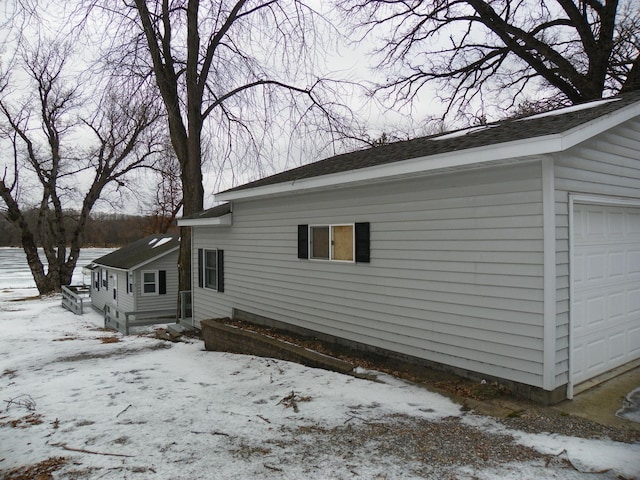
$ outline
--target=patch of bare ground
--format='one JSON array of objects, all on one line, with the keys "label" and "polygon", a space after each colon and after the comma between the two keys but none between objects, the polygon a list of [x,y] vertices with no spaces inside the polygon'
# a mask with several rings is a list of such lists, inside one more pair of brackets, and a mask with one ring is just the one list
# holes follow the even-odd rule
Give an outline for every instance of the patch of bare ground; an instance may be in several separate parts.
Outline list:
[{"label": "patch of bare ground", "polygon": [[483,383],[459,377],[454,374],[408,363],[378,355],[357,351],[314,339],[309,339],[272,328],[230,319],[229,324],[283,340],[351,363],[367,370],[383,372],[425,387],[430,390],[446,395],[462,405],[462,410],[473,410],[481,414],[492,416],[507,427],[531,433],[554,433],[591,439],[606,438],[616,441],[630,443],[640,441],[640,432],[636,430],[610,427],[587,419],[567,414],[532,402],[517,396],[506,387],[495,382],[487,382]]},{"label": "patch of bare ground", "polygon": [[32,465],[15,468],[5,472],[0,471],[4,480],[51,480],[54,478],[53,473],[66,465],[68,460],[64,457],[52,457]]},{"label": "patch of bare ground", "polygon": [[96,338],[101,341],[101,343],[105,344],[118,343],[121,341],[121,338],[117,336],[105,336],[101,337]]}]

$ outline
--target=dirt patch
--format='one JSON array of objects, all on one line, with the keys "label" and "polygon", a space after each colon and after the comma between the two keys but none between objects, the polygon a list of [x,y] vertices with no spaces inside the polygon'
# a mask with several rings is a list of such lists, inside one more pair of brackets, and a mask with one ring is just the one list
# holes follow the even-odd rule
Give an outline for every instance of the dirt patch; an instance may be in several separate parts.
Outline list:
[{"label": "dirt patch", "polygon": [[235,320],[228,320],[228,324],[283,340],[351,363],[367,370],[382,372],[421,385],[430,390],[445,395],[461,405],[463,411],[474,411],[497,419],[508,427],[534,433],[556,433],[591,439],[608,438],[617,441],[631,443],[640,441],[640,432],[630,429],[614,428],[549,408],[519,397],[503,385],[496,382],[480,382],[460,377],[454,374],[370,353],[362,352],[335,345],[315,339],[309,339],[272,328]]},{"label": "dirt patch", "polygon": [[[171,344],[161,343],[157,343],[157,344],[140,348],[132,349],[123,348],[121,347],[109,352],[82,352],[71,356],[61,357],[55,360],[55,362],[74,362],[97,359],[110,358],[120,358],[128,356],[135,353],[139,353],[143,351],[151,351],[171,348]],[[109,344],[114,342],[105,342]]]},{"label": "dirt patch", "polygon": [[64,457],[51,457],[43,461],[33,465],[16,468],[4,473],[0,471],[5,476],[1,477],[7,480],[51,480],[54,478],[53,473],[63,467],[67,463],[67,459]]},{"label": "dirt patch", "polygon": [[17,370],[9,369],[5,369],[0,376],[1,377],[8,377],[9,379],[13,379],[16,378]]},{"label": "dirt patch", "polygon": [[19,298],[12,299],[6,300],[9,302],[19,302],[26,301],[39,300],[43,298],[43,297],[39,295],[34,295],[36,296],[30,296]]},{"label": "dirt patch", "polygon": [[121,341],[120,337],[114,336],[110,336],[108,337],[97,337],[99,338],[97,339],[101,341],[101,343],[106,344],[117,343]]}]

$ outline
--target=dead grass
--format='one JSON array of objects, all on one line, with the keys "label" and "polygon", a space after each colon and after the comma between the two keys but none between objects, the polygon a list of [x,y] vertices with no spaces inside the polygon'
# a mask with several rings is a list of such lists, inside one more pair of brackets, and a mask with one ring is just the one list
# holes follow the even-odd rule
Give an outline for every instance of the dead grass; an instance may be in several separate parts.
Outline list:
[{"label": "dead grass", "polygon": [[4,427],[7,426],[13,428],[27,428],[34,425],[38,425],[43,423],[42,415],[34,413],[32,413],[17,419],[7,420],[8,417],[0,417],[0,427]]},{"label": "dead grass", "polygon": [[54,478],[53,473],[63,467],[67,463],[67,459],[64,457],[51,457],[34,465],[19,467],[6,472],[0,472],[5,480],[51,480]]},{"label": "dead grass", "polygon": [[100,343],[107,344],[118,343],[121,341],[120,337],[112,336],[108,336],[110,337],[98,337],[98,339],[102,342]]}]

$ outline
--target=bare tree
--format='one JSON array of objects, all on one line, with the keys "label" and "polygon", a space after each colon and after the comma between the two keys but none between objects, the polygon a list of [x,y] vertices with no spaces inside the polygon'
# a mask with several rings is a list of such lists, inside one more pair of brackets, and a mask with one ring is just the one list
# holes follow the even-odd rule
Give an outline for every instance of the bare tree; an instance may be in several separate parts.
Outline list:
[{"label": "bare tree", "polygon": [[[110,60],[121,65],[120,71],[133,72],[141,78],[153,77],[166,111],[171,141],[181,168],[183,215],[190,215],[202,210],[204,205],[203,170],[203,143],[205,130],[211,154],[218,157],[218,163],[234,162],[236,168],[249,158],[264,159],[274,143],[285,141],[285,125],[292,131],[303,129],[311,136],[320,132],[333,140],[344,137],[345,122],[337,112],[335,85],[310,73],[307,68],[313,64],[320,38],[318,26],[325,21],[311,8],[298,0],[134,0],[116,11],[112,2],[93,0],[90,4],[116,17],[113,23],[119,25],[113,40],[121,39],[120,48],[111,49]],[[184,227],[181,232],[180,273],[180,290],[190,290],[190,230]]]},{"label": "bare tree", "polygon": [[485,95],[490,94],[493,102],[510,108],[532,95],[543,97],[546,104],[574,104],[640,88],[640,3],[634,0],[443,0],[428,2],[417,0],[376,0],[360,1],[344,0],[339,3],[349,19],[354,20],[365,37],[377,37],[380,42],[375,52],[379,57],[378,69],[388,73],[388,78],[374,87],[374,92],[394,104],[411,103],[425,88],[433,88],[446,104],[445,118],[479,107],[481,114]]},{"label": "bare tree", "polygon": [[[14,75],[21,67],[29,80],[27,86],[5,74],[0,100],[0,114],[4,120],[2,124],[2,139],[10,146],[3,149],[2,168],[0,179],[0,198],[5,207],[0,212],[21,231],[22,246],[38,290],[42,294],[59,291],[62,284],[69,284],[78,258],[84,231],[92,209],[108,188],[120,189],[126,187],[127,173],[152,163],[160,148],[156,128],[160,115],[151,102],[133,95],[106,93],[100,95],[100,85],[81,85],[78,75],[65,75],[71,53],[70,46],[49,42],[31,50],[24,44],[20,61],[11,67]],[[32,228],[24,213],[33,206],[39,210],[36,225]],[[82,95],[84,87],[91,87],[91,95]],[[39,256],[38,245],[43,248],[45,259]],[[22,91],[28,91],[26,98],[19,98]]]},{"label": "bare tree", "polygon": [[146,215],[143,227],[147,233],[166,233],[175,227],[177,217],[182,208],[182,191],[180,177],[180,166],[170,145],[167,145],[154,168],[150,170],[154,178],[151,200],[144,202],[144,211]]}]

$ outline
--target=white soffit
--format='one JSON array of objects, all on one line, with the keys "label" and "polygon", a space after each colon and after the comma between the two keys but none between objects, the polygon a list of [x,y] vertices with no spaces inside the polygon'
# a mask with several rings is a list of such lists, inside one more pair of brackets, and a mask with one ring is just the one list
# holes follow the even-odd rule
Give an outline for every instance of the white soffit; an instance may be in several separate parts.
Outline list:
[{"label": "white soffit", "polygon": [[179,227],[180,226],[227,226],[232,225],[232,214],[228,213],[219,217],[206,218],[186,219],[178,219],[177,223]]}]

